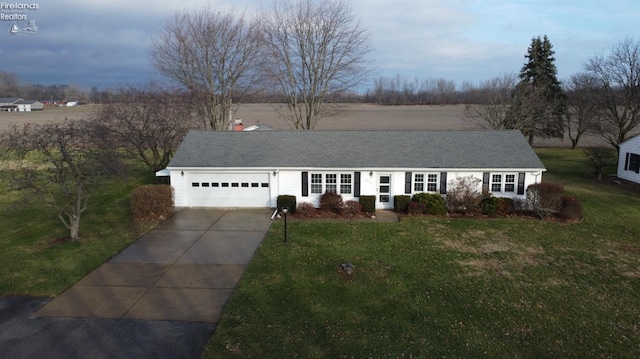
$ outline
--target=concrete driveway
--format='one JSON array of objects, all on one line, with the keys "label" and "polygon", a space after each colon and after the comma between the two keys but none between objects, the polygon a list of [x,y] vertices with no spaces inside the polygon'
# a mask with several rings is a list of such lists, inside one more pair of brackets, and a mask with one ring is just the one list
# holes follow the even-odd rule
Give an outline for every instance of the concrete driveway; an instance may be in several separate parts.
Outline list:
[{"label": "concrete driveway", "polygon": [[226,303],[271,224],[269,209],[226,210],[222,209],[183,209],[129,246],[59,296],[47,302],[47,298],[0,298],[0,353],[12,358],[31,357],[51,358],[94,357],[118,357],[155,358],[198,357],[204,345],[212,333]]}]

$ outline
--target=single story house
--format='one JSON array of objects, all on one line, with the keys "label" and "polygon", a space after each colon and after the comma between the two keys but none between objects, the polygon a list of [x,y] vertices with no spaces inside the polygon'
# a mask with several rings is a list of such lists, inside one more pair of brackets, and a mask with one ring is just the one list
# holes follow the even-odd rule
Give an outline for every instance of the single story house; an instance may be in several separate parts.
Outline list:
[{"label": "single story house", "polygon": [[617,176],[622,179],[638,183],[640,183],[640,135],[636,135],[621,143],[619,147],[619,155],[617,172]]},{"label": "single story house", "polygon": [[430,131],[241,131],[217,132],[193,130],[188,133],[165,170],[157,175],[169,175],[176,207],[276,207],[278,195],[295,195],[298,203],[306,201],[318,207],[320,196],[328,190],[342,194],[344,200],[356,200],[362,195],[375,195],[377,209],[392,209],[394,196],[428,192],[445,195],[457,177],[472,176],[478,179],[478,188],[498,196],[524,199],[526,187],[541,180],[545,168],[520,131],[512,130]]}]

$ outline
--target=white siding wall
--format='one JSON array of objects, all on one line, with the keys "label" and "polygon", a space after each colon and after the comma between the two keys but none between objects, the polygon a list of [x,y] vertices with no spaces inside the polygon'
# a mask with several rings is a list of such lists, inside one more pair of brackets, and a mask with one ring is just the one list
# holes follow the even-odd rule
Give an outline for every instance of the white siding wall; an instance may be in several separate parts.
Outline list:
[{"label": "white siding wall", "polygon": [[[360,195],[376,195],[376,208],[381,209],[387,208],[392,210],[394,195],[405,195],[405,171],[380,171],[360,170]],[[274,176],[272,172],[269,173],[270,189],[270,207],[275,208],[277,204],[277,196],[282,195],[292,195],[296,197],[298,203],[307,202],[317,207],[321,194],[312,194],[309,188],[308,196],[302,197],[302,170],[278,170]],[[190,206],[189,195],[191,188],[191,173],[203,174],[205,170],[192,171],[184,170],[184,177],[180,174],[182,170],[170,170],[171,184],[174,190],[174,199],[176,207],[185,207]],[[454,171],[426,169],[422,171],[411,170],[412,176],[416,173],[436,173],[438,177],[436,193],[440,193],[441,172],[447,172],[447,189],[450,190],[455,184],[456,178],[472,176],[478,179],[478,190],[481,191],[484,171]],[[380,203],[379,182],[380,175],[391,175],[389,202],[385,203]],[[525,195],[517,195],[518,181],[517,183],[518,170],[506,170],[502,171],[485,171],[494,174],[511,174],[516,174],[515,192],[494,192],[491,194],[498,197],[525,198]],[[542,171],[526,172],[524,186],[525,190],[530,184],[539,183],[542,179]],[[310,187],[312,173],[336,173],[338,177],[342,173],[354,173],[355,171],[308,170]],[[352,176],[352,194],[343,194],[344,201],[357,200],[353,193],[355,189],[355,176]],[[410,195],[423,191],[414,191],[413,182]]]},{"label": "white siding wall", "polygon": [[188,191],[190,187],[188,184],[189,183],[187,173],[185,173],[185,177],[181,176],[181,171],[177,170],[171,170],[170,173],[170,182],[174,192],[174,203],[176,207],[185,207],[189,206],[188,199]]},{"label": "white siding wall", "polygon": [[640,183],[640,174],[630,170],[625,170],[625,168],[627,153],[631,153],[635,154],[640,155],[640,135],[638,135],[624,142],[620,145],[619,158],[618,162],[617,175],[619,178],[638,183]]},{"label": "white siding wall", "polygon": [[298,202],[302,202],[303,200],[301,189],[301,171],[279,171],[277,177],[277,181],[278,185],[275,188],[279,188],[278,193],[274,193],[272,199],[272,207],[275,207],[277,204],[277,195],[291,195],[295,196]]}]

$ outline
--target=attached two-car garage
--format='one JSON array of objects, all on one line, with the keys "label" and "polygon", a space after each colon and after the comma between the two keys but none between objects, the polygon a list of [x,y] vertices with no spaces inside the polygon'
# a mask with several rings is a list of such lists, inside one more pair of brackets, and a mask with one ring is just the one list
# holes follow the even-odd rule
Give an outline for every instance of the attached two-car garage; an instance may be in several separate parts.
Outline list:
[{"label": "attached two-car garage", "polygon": [[188,198],[189,206],[194,207],[270,207],[270,189],[271,185],[269,173],[187,173],[190,183],[190,187],[188,191]]}]

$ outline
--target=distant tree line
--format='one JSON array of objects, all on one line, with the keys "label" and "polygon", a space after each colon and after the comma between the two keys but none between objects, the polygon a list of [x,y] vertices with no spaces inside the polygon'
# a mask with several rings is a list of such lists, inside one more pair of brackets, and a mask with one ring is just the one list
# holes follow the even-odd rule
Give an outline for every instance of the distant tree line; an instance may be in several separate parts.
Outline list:
[{"label": "distant tree line", "polygon": [[45,101],[82,101],[86,102],[90,100],[88,91],[83,90],[76,86],[66,84],[52,85],[28,84],[21,82],[15,74],[4,71],[0,71],[0,97],[17,97],[34,100]]}]

